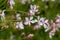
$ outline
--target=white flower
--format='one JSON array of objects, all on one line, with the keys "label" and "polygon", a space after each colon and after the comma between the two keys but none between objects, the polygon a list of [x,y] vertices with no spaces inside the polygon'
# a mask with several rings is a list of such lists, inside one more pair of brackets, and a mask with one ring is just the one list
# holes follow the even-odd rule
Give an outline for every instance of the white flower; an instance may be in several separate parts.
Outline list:
[{"label": "white flower", "polygon": [[9,5],[10,3],[10,8],[13,9],[13,5],[15,4],[14,0],[8,0]]},{"label": "white flower", "polygon": [[51,31],[49,34],[49,36],[51,39],[53,35],[54,37],[54,32]]},{"label": "white flower", "polygon": [[17,20],[21,20],[20,14],[16,14],[16,18]]},{"label": "white flower", "polygon": [[24,29],[24,26],[22,22],[19,23],[19,28],[22,29]]},{"label": "white flower", "polygon": [[53,31],[49,32],[49,37],[52,38],[54,36],[55,32],[52,30]]},{"label": "white flower", "polygon": [[38,9],[36,5],[30,5],[30,9],[28,15],[33,16],[36,14],[34,13],[38,13]]},{"label": "white flower", "polygon": [[51,26],[50,30],[52,31],[49,32],[49,36],[51,39],[53,35],[54,37],[55,32],[59,29],[57,28],[60,28],[60,15],[57,15],[56,20],[54,23],[52,19],[51,22]]},{"label": "white flower", "polygon": [[46,33],[49,29],[50,31],[50,25],[48,21],[48,19],[44,21],[44,25],[45,31]]},{"label": "white flower", "polygon": [[31,18],[25,17],[25,22],[24,23],[25,25],[29,25],[30,27],[31,23],[36,23],[37,22],[36,18],[35,20],[33,20],[33,16],[29,17]]},{"label": "white flower", "polygon": [[27,38],[31,38],[35,35],[33,34],[29,34],[28,33]]},{"label": "white flower", "polygon": [[38,20],[38,25],[42,26],[44,23],[44,18],[43,17]]},{"label": "white flower", "polygon": [[14,4],[13,5],[15,4],[14,0],[10,0],[10,5]]},{"label": "white flower", "polygon": [[35,20],[32,20],[31,23],[36,23],[37,22],[36,18]]},{"label": "white flower", "polygon": [[60,28],[60,15],[57,15],[56,20],[55,22],[57,27]]},{"label": "white flower", "polygon": [[[51,21],[51,29],[50,29],[51,31],[49,33],[49,37],[52,38],[52,36],[54,36],[55,33],[56,31],[56,26],[55,23],[53,21]],[[52,29],[52,30],[51,29]]]},{"label": "white flower", "polygon": [[16,23],[16,28],[19,28],[19,22]]},{"label": "white flower", "polygon": [[37,6],[35,5],[31,5],[33,6],[32,9],[33,12],[38,12]]},{"label": "white flower", "polygon": [[27,18],[29,17],[25,17],[25,20],[24,24],[27,25],[31,25],[30,22],[31,21]]},{"label": "white flower", "polygon": [[5,13],[3,13],[7,10],[3,10],[1,15],[1,19],[2,21],[5,20]]},{"label": "white flower", "polygon": [[29,25],[30,27],[33,17],[31,15],[30,19],[27,17],[25,17],[25,22],[24,23],[25,25]]},{"label": "white flower", "polygon": [[36,30],[37,30],[39,27],[40,29],[43,24],[44,20],[43,16],[41,19],[40,16],[38,16],[36,22],[37,22],[37,26],[36,24],[33,29]]},{"label": "white flower", "polygon": [[30,9],[28,15],[31,16],[36,15],[34,14],[36,13],[31,10]]},{"label": "white flower", "polygon": [[44,28],[47,28],[48,26],[48,20],[45,20],[44,23]]},{"label": "white flower", "polygon": [[17,22],[16,24],[16,28],[24,29],[24,26],[22,22]]}]

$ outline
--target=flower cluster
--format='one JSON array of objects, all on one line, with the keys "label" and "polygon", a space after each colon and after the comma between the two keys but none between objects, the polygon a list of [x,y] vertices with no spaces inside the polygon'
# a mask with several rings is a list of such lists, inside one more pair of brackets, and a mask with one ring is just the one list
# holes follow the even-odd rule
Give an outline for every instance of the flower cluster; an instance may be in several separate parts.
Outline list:
[{"label": "flower cluster", "polygon": [[[56,17],[54,22],[52,19],[50,23],[49,20],[43,17],[37,16],[36,15],[37,18],[35,20],[33,16],[27,17],[23,17],[26,19],[23,21],[21,21],[22,19],[20,15],[20,14],[17,13],[16,15],[16,19],[19,20],[20,20],[20,22],[16,22],[16,26],[15,24],[16,28],[24,29],[24,25],[28,25],[31,26],[31,25],[36,23],[37,24],[32,27],[34,29],[32,30],[37,30],[42,27],[44,27],[45,31],[45,32],[49,31],[49,36],[51,39],[53,35],[54,37],[55,32],[58,31],[59,27],[60,29],[60,15],[56,15],[58,16]],[[4,19],[5,21],[5,13],[3,13],[7,10],[3,10],[1,14],[0,14],[2,22]],[[29,37],[29,36],[28,35],[28,37]]]},{"label": "flower cluster", "polygon": [[[38,9],[40,7],[36,5],[30,5],[30,8],[28,14],[27,12],[28,16],[31,16],[29,17],[23,17],[25,18],[23,22],[21,16],[21,15],[17,13],[16,16],[16,20],[20,20],[19,21],[18,23],[17,21],[15,27],[18,29],[22,29],[20,30],[24,29],[25,24],[26,25],[31,26],[31,25],[36,23],[37,24],[32,27],[33,30],[37,30],[42,27],[44,27],[45,31],[45,32],[49,31],[49,37],[52,38],[55,34],[56,30],[57,32],[60,27],[60,15],[57,15],[57,16],[54,22],[52,19],[49,23],[49,20],[43,17],[38,16],[36,17],[38,18],[34,19],[35,14],[39,14],[40,13]],[[10,5],[10,9],[13,9],[13,5],[15,4],[14,0],[8,0],[8,2]],[[3,13],[7,10],[3,10],[1,14],[0,14],[2,22],[4,19],[5,21],[5,13]],[[21,3],[24,4],[27,2],[30,3],[30,0],[21,0]],[[35,35],[33,34],[29,34],[25,37],[30,38],[31,38]],[[48,5],[46,5],[45,8],[48,8]],[[44,0],[42,0],[42,2],[46,1]],[[54,1],[56,0],[51,0]],[[33,1],[35,0],[31,0]],[[47,1],[49,0],[46,0]]]},{"label": "flower cluster", "polygon": [[[60,28],[60,15],[57,15],[56,19],[57,20],[53,22],[53,21],[52,19],[50,23],[49,20],[44,18],[44,17],[39,18],[41,17],[39,16],[36,17],[38,18],[33,20],[34,17],[32,16],[29,17],[31,18],[25,17],[25,21],[23,22],[18,23],[20,22],[17,22],[17,24],[21,25],[19,27],[20,29],[24,29],[24,25],[28,25],[31,26],[31,24],[37,23],[33,28],[33,30],[37,30],[43,26],[45,30],[46,33],[48,30],[49,32],[49,36],[51,39],[53,35],[54,37],[55,32],[59,30],[56,29]],[[17,25],[16,28],[18,28]],[[51,31],[49,31],[49,30],[50,30]]]}]

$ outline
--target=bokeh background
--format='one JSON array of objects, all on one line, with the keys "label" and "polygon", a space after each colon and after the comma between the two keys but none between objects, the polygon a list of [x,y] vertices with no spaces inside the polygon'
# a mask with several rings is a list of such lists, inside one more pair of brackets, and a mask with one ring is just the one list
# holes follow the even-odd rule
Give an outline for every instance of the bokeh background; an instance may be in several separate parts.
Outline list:
[{"label": "bokeh background", "polygon": [[[30,3],[26,2],[26,4],[22,4],[21,1],[22,0],[13,0],[15,1],[15,5],[12,6],[15,7],[11,10],[9,7],[9,2],[8,4],[7,0],[0,0],[0,12],[1,14],[2,10],[8,10],[6,11],[5,12],[5,16],[6,18],[5,22],[2,22],[0,19],[0,40],[56,40],[60,40],[60,31],[55,33],[55,34],[52,39],[49,38],[49,36],[48,32],[44,32],[44,28],[43,27],[39,29],[34,31],[32,28],[34,25],[33,23],[31,26],[31,27],[26,26],[23,30],[17,29],[15,28],[15,24],[13,24],[19,20],[15,20],[17,19],[15,17],[16,13],[20,13],[22,18],[22,22],[23,21],[25,16],[30,17],[26,15],[28,14],[27,13],[30,8],[30,6],[31,4],[35,4],[39,6],[39,12],[40,12],[39,16],[44,17],[45,17],[50,20],[52,19],[55,20],[56,15],[59,14],[60,14],[60,0],[51,1],[51,0],[46,1],[42,2],[41,0],[35,0],[34,2],[30,1],[32,2]],[[25,38],[25,36],[26,36],[31,33],[32,34],[33,32],[34,36],[34,37],[30,39],[31,38]],[[48,7],[49,8],[45,8],[46,4]],[[13,18],[11,17],[13,14],[14,17]],[[22,33],[25,33],[23,36]],[[37,16],[36,14],[35,16]]]}]

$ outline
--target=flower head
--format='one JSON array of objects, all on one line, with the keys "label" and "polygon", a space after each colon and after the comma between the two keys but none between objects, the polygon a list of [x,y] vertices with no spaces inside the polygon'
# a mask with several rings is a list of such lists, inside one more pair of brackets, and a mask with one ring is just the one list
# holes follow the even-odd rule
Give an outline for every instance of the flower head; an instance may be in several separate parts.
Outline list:
[{"label": "flower head", "polygon": [[24,29],[24,26],[22,22],[17,22],[16,24],[16,28]]},{"label": "flower head", "polygon": [[29,16],[34,16],[35,14],[39,14],[38,10],[38,6],[36,5],[30,5],[30,9],[28,13]]}]

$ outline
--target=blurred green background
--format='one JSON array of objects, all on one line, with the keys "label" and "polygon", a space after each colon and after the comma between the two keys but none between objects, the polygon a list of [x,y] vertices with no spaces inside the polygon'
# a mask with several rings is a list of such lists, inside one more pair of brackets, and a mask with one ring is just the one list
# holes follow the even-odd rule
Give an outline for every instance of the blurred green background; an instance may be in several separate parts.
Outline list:
[{"label": "blurred green background", "polygon": [[[21,16],[23,20],[22,21],[24,20],[24,16],[25,17],[29,9],[31,4],[34,4],[39,5],[39,12],[40,12],[39,16],[45,17],[50,20],[52,19],[55,20],[56,15],[59,14],[60,14],[60,0],[55,0],[57,1],[53,2],[51,0],[43,2],[40,0],[35,0],[35,1],[30,3],[30,4],[26,2],[26,4],[22,4],[20,1],[22,0],[14,0],[15,2],[15,4],[13,10],[9,11],[5,11],[6,21],[4,22],[3,23],[0,19],[0,40],[60,40],[60,32],[56,32],[55,37],[54,35],[52,39],[49,38],[49,34],[48,33],[50,32],[44,32],[44,28],[43,27],[40,29],[34,31],[32,28],[33,28],[33,23],[31,27],[26,26],[24,30],[16,29],[14,25],[13,26],[13,22],[17,22],[17,20],[15,19],[13,19],[9,16],[13,15],[17,14],[15,13],[18,12],[22,15]],[[5,9],[7,10],[11,10],[9,8],[9,3],[8,5],[7,0],[0,0],[0,9],[1,11]],[[35,36],[31,39],[24,38],[21,34],[22,33],[25,32],[26,34],[26,35],[30,33],[33,33],[34,35]],[[45,6],[48,5],[48,8],[46,10]],[[7,29],[5,26],[6,24],[8,27]],[[13,11],[14,10],[15,10],[17,11]],[[21,12],[18,11],[23,11]],[[25,11],[26,13],[24,13]],[[35,16],[37,16],[36,14]]]}]

